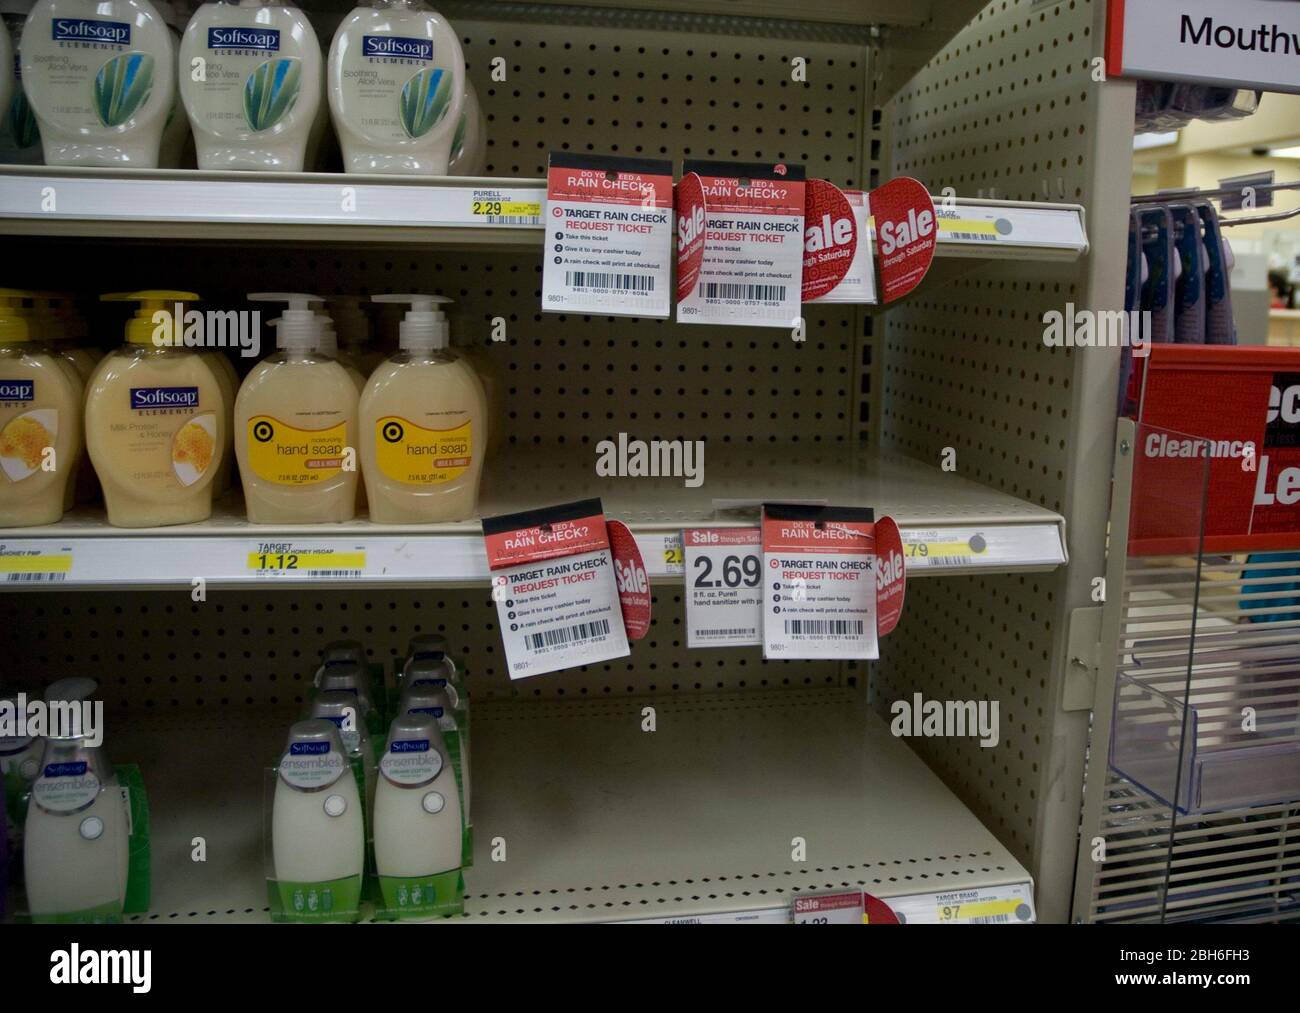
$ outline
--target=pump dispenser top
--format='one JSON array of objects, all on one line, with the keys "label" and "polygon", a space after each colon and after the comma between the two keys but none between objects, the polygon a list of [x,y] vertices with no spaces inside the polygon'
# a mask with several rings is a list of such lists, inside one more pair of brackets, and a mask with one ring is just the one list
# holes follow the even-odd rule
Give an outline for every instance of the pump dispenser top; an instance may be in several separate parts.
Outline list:
[{"label": "pump dispenser top", "polygon": [[384,294],[371,297],[376,303],[411,304],[401,323],[399,331],[399,347],[403,350],[421,352],[446,349],[450,343],[449,327],[446,314],[436,306],[453,302],[447,297],[419,294]]},{"label": "pump dispenser top", "polygon": [[140,303],[135,313],[126,323],[125,330],[126,342],[137,345],[151,345],[157,326],[153,317],[159,312],[176,312],[178,304],[200,301],[200,296],[192,292],[169,290],[143,290],[134,292],[104,294],[100,301]]},{"label": "pump dispenser top", "polygon": [[260,293],[251,293],[246,297],[253,302],[275,302],[286,303],[287,307],[275,323],[278,349],[307,352],[313,350],[319,343],[321,326],[318,315],[312,308],[312,304],[325,302],[321,297],[309,294],[264,292]]}]

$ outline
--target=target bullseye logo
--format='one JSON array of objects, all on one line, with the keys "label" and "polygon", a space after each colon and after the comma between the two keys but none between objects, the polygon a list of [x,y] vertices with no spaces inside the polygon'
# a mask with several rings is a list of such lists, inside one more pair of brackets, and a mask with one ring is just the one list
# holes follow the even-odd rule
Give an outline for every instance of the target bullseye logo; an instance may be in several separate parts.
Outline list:
[{"label": "target bullseye logo", "polygon": [[404,429],[401,424],[395,421],[389,421],[382,427],[382,433],[385,440],[390,443],[398,443],[404,438]]},{"label": "target bullseye logo", "polygon": [[270,422],[264,420],[256,423],[253,428],[253,436],[259,442],[264,443],[270,441],[274,435],[274,429]]}]

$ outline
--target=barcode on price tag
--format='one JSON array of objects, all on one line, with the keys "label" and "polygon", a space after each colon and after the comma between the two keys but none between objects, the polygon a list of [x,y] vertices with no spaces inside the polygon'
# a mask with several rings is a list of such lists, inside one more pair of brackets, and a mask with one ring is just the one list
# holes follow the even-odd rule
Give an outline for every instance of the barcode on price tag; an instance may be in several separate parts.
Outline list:
[{"label": "barcode on price tag", "polygon": [[685,594],[688,648],[750,646],[762,643],[762,549],[760,528],[703,528],[685,529],[682,534],[685,571]]},{"label": "barcode on price tag", "polygon": [[52,551],[37,548],[29,549],[0,545],[0,578],[7,584],[28,585],[65,582],[72,570],[72,556],[70,548]]}]

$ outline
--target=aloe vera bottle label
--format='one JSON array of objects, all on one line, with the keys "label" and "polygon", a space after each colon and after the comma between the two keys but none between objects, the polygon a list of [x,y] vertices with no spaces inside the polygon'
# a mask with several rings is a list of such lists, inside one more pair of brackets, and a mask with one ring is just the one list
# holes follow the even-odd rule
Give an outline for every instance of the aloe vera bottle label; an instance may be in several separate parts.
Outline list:
[{"label": "aloe vera bottle label", "polygon": [[202,40],[201,65],[191,67],[191,95],[195,93],[197,112],[203,125],[215,133],[268,131],[284,123],[296,105],[302,90],[303,66],[300,58],[282,49],[282,34],[279,28],[256,26],[209,25]]},{"label": "aloe vera bottle label", "polygon": [[341,86],[343,106],[354,129],[377,142],[398,143],[418,141],[445,120],[451,104],[453,85],[451,71],[437,65],[434,40],[394,34],[362,34],[357,45],[353,44],[342,58]]},{"label": "aloe vera bottle label", "polygon": [[52,16],[46,25],[32,24],[26,34],[23,56],[26,73],[25,87],[29,94],[41,96],[47,115],[72,128],[120,128],[128,125],[144,111],[154,91],[156,76],[164,72],[151,49],[166,55],[166,45],[155,46],[153,35],[162,30],[160,21],[155,33],[132,22],[132,13],[124,8],[122,19]]}]

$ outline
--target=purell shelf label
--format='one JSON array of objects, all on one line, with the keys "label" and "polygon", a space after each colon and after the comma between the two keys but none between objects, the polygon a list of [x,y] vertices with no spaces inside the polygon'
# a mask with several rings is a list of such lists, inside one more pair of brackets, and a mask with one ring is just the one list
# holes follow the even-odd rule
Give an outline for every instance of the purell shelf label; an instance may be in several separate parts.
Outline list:
[{"label": "purell shelf label", "polygon": [[548,174],[548,198],[543,221],[545,232],[542,309],[551,312],[576,312],[667,318],[671,307],[671,246],[673,223],[672,167],[669,161],[552,153]]},{"label": "purell shelf label", "polygon": [[770,503],[764,507],[762,526],[763,552],[763,657],[771,659],[851,658],[874,659],[879,657],[876,606],[877,580],[873,512],[867,508],[811,507]]},{"label": "purell shelf label", "polygon": [[[677,315],[680,322],[792,327],[798,323],[803,290],[805,185],[802,165],[757,165],[686,160],[677,209],[679,233],[679,276],[694,279],[689,289],[679,283]],[[702,249],[697,241],[703,228]]]},{"label": "purell shelf label", "polygon": [[362,55],[369,58],[397,58],[414,60],[429,61],[434,57],[432,40],[393,36],[374,36],[364,35],[362,39]]},{"label": "purell shelf label", "polygon": [[606,523],[599,499],[482,520],[492,586],[510,677],[517,679],[625,657],[630,653]]},{"label": "purell shelf label", "polygon": [[280,51],[280,33],[278,29],[271,29],[244,27],[210,27],[208,31],[208,49],[242,49],[269,52]]},{"label": "purell shelf label", "polygon": [[133,410],[168,408],[196,408],[199,403],[198,387],[156,387],[154,388],[130,388],[130,405]]},{"label": "purell shelf label", "polygon": [[708,648],[758,645],[762,643],[762,542],[760,528],[695,528],[682,531],[685,574],[687,648]]},{"label": "purell shelf label", "polygon": [[0,380],[0,402],[28,402],[34,399],[34,380]]},{"label": "purell shelf label", "polygon": [[57,17],[52,19],[52,39],[56,42],[75,42],[108,44],[125,46],[131,43],[131,27],[128,23],[76,18],[61,18]]}]

